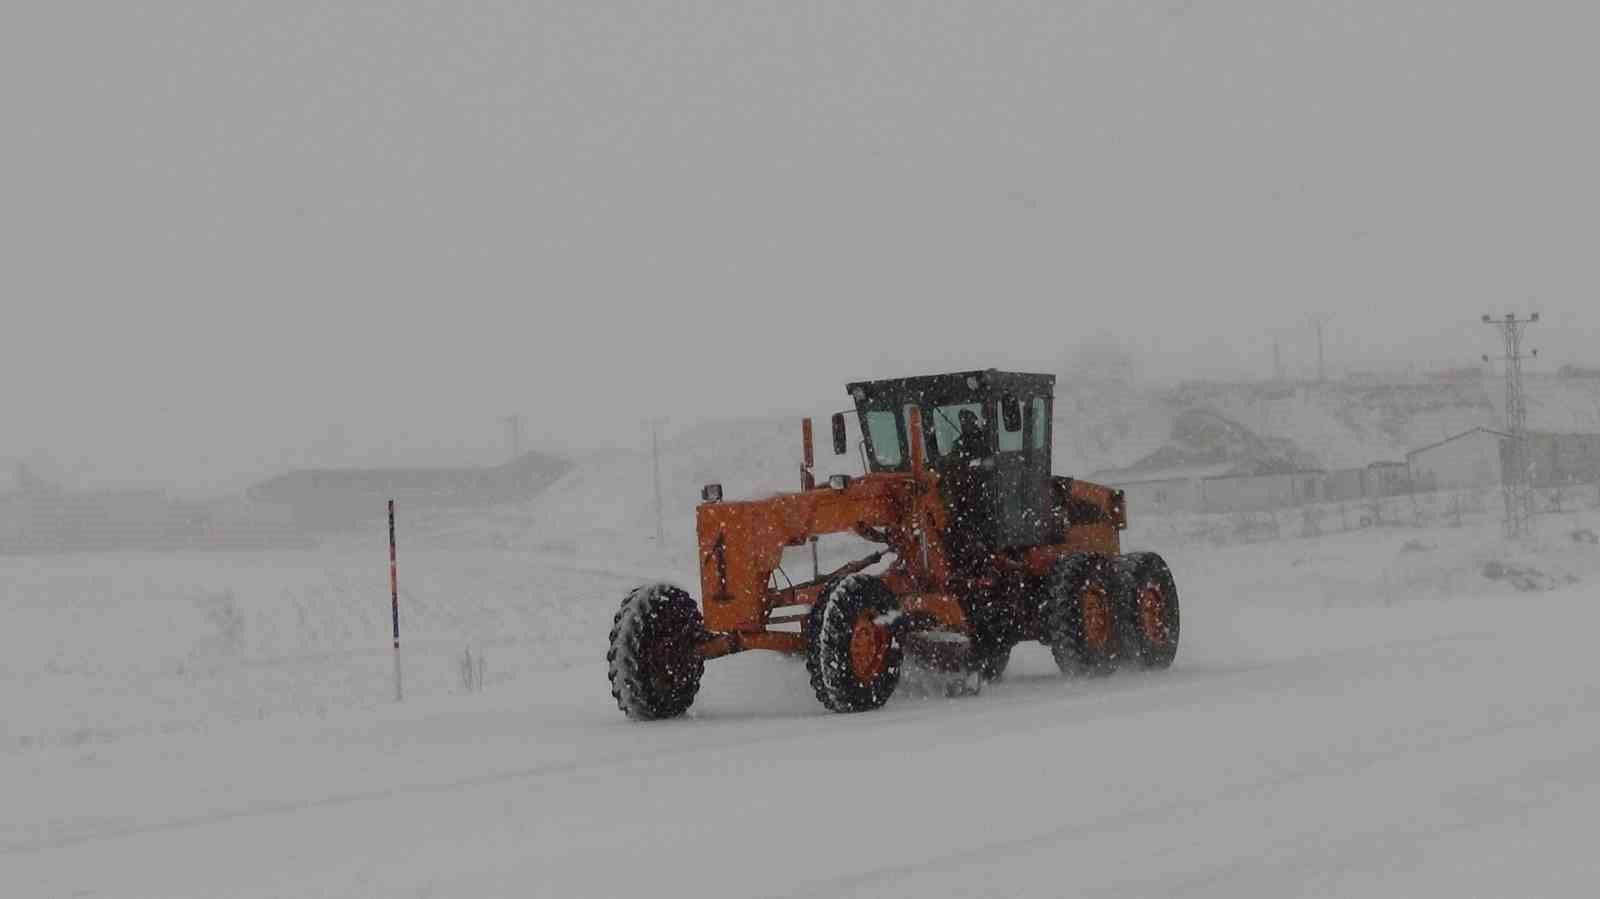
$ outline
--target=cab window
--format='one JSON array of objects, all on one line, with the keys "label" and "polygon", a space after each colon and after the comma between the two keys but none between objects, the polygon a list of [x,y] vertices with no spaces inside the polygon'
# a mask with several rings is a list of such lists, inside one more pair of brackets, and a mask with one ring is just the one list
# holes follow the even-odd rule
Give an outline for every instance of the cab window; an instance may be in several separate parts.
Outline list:
[{"label": "cab window", "polygon": [[960,436],[960,420],[962,413],[969,412],[977,416],[979,423],[986,427],[983,404],[979,403],[945,405],[934,407],[933,422],[935,443],[939,457],[948,456]]},{"label": "cab window", "polygon": [[879,468],[894,469],[903,465],[904,454],[901,446],[897,416],[893,410],[869,410],[865,415],[869,443],[873,458]]},{"label": "cab window", "polygon": [[1029,424],[1031,431],[1031,447],[1035,450],[1041,450],[1048,449],[1047,443],[1049,438],[1051,421],[1048,399],[1042,397],[1038,397],[1033,399],[1030,405]]},{"label": "cab window", "polygon": [[995,423],[997,427],[998,451],[1004,453],[1021,451],[1024,447],[1024,421],[1021,416],[1017,416],[1017,429],[1013,431],[1005,428],[1005,417],[1001,415],[996,417]]}]

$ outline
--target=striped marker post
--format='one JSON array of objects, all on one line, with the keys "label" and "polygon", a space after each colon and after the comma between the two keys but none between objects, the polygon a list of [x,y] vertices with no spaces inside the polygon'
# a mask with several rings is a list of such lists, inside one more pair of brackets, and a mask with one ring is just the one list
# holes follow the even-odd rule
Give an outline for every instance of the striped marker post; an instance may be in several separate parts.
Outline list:
[{"label": "striped marker post", "polygon": [[394,675],[395,699],[398,703],[403,700],[402,671],[401,665],[398,597],[397,553],[395,519],[395,502],[391,498],[387,504],[388,518],[391,600],[393,639]]}]

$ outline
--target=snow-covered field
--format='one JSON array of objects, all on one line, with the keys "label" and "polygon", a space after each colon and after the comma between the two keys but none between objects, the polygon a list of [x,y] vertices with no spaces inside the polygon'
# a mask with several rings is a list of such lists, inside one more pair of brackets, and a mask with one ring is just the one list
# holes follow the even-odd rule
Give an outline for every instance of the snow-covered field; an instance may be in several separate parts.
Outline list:
[{"label": "snow-covered field", "polygon": [[[392,702],[385,550],[375,536],[302,552],[5,558],[0,598],[0,784],[0,896],[1249,895],[1590,895],[1600,869],[1587,826],[1600,810],[1600,672],[1594,662],[1600,547],[1571,539],[1596,513],[1544,518],[1538,542],[1508,550],[1488,518],[1457,528],[1396,527],[1240,546],[1164,546],[1184,593],[1184,646],[1172,671],[1089,682],[1061,680],[1042,647],[1022,647],[1006,680],[974,698],[946,699],[911,682],[879,713],[835,717],[816,704],[797,661],[758,654],[713,662],[691,717],[649,725],[625,722],[607,694],[603,658],[610,614],[629,585],[654,574],[689,582],[686,554],[639,549],[617,560],[630,531],[486,549],[475,536],[506,522],[443,533],[402,554],[407,701]],[[486,661],[485,688],[469,693],[459,671],[467,647]],[[1532,571],[1533,593],[1483,571]]]}]

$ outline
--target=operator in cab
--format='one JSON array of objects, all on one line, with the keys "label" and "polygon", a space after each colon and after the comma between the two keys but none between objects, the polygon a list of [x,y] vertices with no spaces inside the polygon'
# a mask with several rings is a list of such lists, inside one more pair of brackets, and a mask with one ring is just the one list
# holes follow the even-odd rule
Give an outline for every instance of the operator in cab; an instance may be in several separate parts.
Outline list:
[{"label": "operator in cab", "polygon": [[992,529],[991,472],[993,464],[990,454],[988,434],[976,412],[962,409],[959,413],[959,435],[940,464],[941,487],[953,525],[947,532],[948,548],[953,566],[958,570],[970,574],[978,574],[988,554],[987,536]]}]

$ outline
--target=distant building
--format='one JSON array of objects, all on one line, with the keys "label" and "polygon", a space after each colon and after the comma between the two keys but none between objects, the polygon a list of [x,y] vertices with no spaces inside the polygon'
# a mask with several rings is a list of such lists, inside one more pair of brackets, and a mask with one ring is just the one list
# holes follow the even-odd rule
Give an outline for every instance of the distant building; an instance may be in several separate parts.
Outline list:
[{"label": "distant building", "polygon": [[26,496],[19,492],[0,494],[0,553],[20,551],[30,535],[33,523],[32,514],[32,504]]},{"label": "distant building", "polygon": [[1362,470],[1362,495],[1368,498],[1401,495],[1412,491],[1416,488],[1412,471],[1408,462],[1388,461],[1372,462]]},{"label": "distant building", "polygon": [[1151,515],[1187,512],[1200,512],[1199,480],[1185,477],[1178,477],[1117,483],[1112,485],[1124,492],[1125,500],[1131,515]]},{"label": "distant building", "polygon": [[135,490],[81,492],[33,489],[0,496],[0,554],[148,549],[167,547],[180,528],[180,516],[171,498],[161,491]]},{"label": "distant building", "polygon": [[1508,442],[1512,439],[1509,434],[1482,427],[1477,427],[1408,453],[1407,460],[1411,480],[1418,491],[1453,490],[1495,486],[1502,483]]},{"label": "distant building", "polygon": [[1321,503],[1354,501],[1410,493],[1412,482],[1408,465],[1402,462],[1376,462],[1362,468],[1328,471],[1313,469],[1280,473],[1191,475],[1138,479],[1107,479],[1096,476],[1091,478],[1124,491],[1129,508],[1148,514],[1183,512],[1222,514],[1263,511]]},{"label": "distant building", "polygon": [[1086,477],[1093,482],[1122,487],[1137,484],[1167,481],[1190,480],[1238,474],[1236,463],[1224,461],[1220,463],[1188,465],[1178,465],[1167,467],[1146,467],[1138,466],[1116,469],[1104,469],[1092,472]]},{"label": "distant building", "polygon": [[1408,465],[1403,462],[1379,461],[1360,468],[1343,469],[1327,472],[1321,480],[1321,500],[1325,502],[1346,502],[1405,494],[1413,488]]},{"label": "distant building", "polygon": [[1201,511],[1208,513],[1230,513],[1262,511],[1295,506],[1322,501],[1322,486],[1326,473],[1322,471],[1298,471],[1293,473],[1229,476],[1206,478],[1199,482]]},{"label": "distant building", "polygon": [[531,451],[498,467],[306,470],[287,473],[260,483],[248,492],[254,502],[290,507],[297,527],[305,530],[328,531],[351,529],[367,522],[382,520],[385,501],[392,499],[410,508],[478,507],[524,500],[536,495],[569,471],[572,464],[564,459]]},{"label": "distant building", "polygon": [[1530,465],[1535,486],[1543,487],[1568,486],[1600,482],[1600,435],[1583,433],[1563,433],[1529,432],[1529,445]]},{"label": "distant building", "polygon": [[1367,483],[1367,470],[1362,468],[1328,471],[1323,480],[1323,500],[1327,502],[1344,502],[1358,500],[1364,497]]},{"label": "distant building", "polygon": [[285,505],[251,501],[243,497],[229,497],[184,504],[184,545],[202,549],[310,548],[315,545],[315,540],[297,529],[293,509]]},{"label": "distant building", "polygon": [[1468,366],[1430,371],[1425,374],[1426,379],[1436,381],[1462,383],[1469,383],[1484,380],[1486,371],[1480,366]]}]

